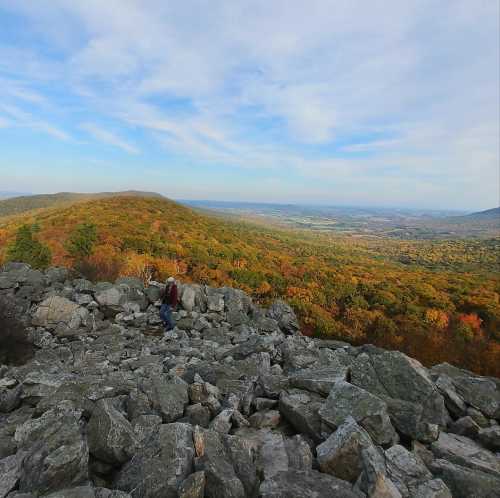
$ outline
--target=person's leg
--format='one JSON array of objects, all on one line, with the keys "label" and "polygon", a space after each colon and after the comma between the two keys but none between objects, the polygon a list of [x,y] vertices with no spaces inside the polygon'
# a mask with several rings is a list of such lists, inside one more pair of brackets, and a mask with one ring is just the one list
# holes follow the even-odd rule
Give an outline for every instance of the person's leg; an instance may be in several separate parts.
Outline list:
[{"label": "person's leg", "polygon": [[168,324],[167,311],[169,307],[168,305],[164,304],[162,304],[160,308],[160,318],[162,321],[165,328],[167,328]]},{"label": "person's leg", "polygon": [[168,306],[168,308],[165,314],[166,318],[167,326],[167,330],[170,330],[174,328],[175,326],[174,319],[173,321],[172,311],[173,311],[171,306]]}]

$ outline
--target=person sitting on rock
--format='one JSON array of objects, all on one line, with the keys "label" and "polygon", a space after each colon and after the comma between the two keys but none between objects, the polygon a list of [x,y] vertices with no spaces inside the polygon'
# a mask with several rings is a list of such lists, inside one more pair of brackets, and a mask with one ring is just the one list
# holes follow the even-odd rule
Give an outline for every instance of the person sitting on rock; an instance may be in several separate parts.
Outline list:
[{"label": "person sitting on rock", "polygon": [[176,310],[178,302],[178,291],[176,283],[174,277],[169,277],[166,282],[166,287],[162,298],[162,302],[160,310],[160,317],[164,324],[165,328],[167,332],[175,327],[175,324],[172,316],[172,312]]}]

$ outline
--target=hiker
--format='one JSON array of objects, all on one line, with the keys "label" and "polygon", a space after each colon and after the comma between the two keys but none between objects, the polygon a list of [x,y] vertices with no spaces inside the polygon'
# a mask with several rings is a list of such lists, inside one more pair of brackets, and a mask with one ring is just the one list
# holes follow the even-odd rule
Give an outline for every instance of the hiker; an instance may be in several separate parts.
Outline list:
[{"label": "hiker", "polygon": [[160,310],[160,317],[164,323],[165,329],[167,332],[175,327],[174,321],[172,316],[172,312],[176,310],[178,302],[178,291],[176,283],[174,277],[169,277],[166,282],[166,286],[165,291],[163,295],[162,302]]}]

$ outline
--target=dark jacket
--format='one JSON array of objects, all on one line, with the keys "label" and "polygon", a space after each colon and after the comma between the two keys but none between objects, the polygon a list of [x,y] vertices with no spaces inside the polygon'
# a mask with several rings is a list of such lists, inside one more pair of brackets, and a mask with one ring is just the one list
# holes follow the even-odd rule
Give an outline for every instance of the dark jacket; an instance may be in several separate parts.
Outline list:
[{"label": "dark jacket", "polygon": [[171,306],[171,307],[175,309],[177,307],[178,303],[178,292],[177,285],[174,283],[170,288],[167,286],[164,293],[162,300],[162,304],[167,304]]}]

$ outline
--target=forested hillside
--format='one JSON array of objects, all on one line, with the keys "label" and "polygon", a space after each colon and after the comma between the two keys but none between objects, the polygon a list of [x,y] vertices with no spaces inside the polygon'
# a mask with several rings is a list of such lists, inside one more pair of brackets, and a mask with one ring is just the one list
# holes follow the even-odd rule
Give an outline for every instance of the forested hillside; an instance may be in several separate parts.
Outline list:
[{"label": "forested hillside", "polygon": [[[184,281],[239,287],[264,303],[282,296],[294,307],[307,333],[348,340],[356,344],[367,342],[402,350],[426,364],[448,361],[484,374],[500,375],[500,280],[497,274],[499,240],[420,242],[356,238],[277,229],[230,221],[204,215],[165,199],[124,196],[76,203],[70,206],[29,212],[0,222],[0,262],[13,258],[36,240],[49,249],[50,264],[74,267],[91,279],[112,280],[119,275],[130,275],[161,280],[172,274]],[[24,224],[30,233],[14,247],[16,234]],[[41,266],[48,264],[47,259],[39,259]]]},{"label": "forested hillside", "polygon": [[77,202],[82,202],[110,197],[127,195],[128,196],[153,197],[161,197],[160,194],[145,192],[131,191],[119,192],[113,193],[109,192],[97,193],[84,193],[62,192],[54,194],[26,195],[22,195],[0,200],[0,217],[12,216],[37,209],[60,207],[68,206]]}]

